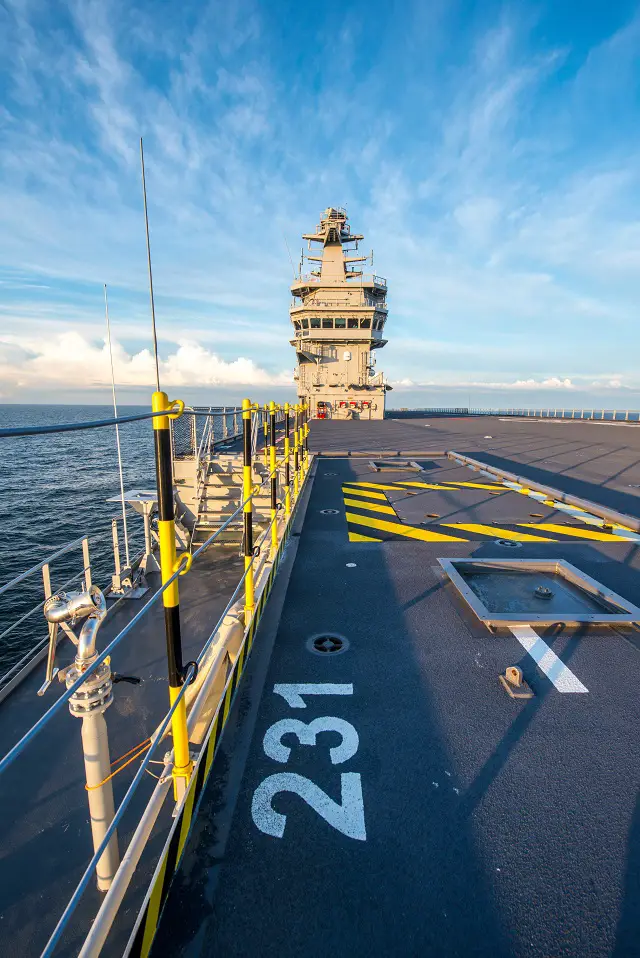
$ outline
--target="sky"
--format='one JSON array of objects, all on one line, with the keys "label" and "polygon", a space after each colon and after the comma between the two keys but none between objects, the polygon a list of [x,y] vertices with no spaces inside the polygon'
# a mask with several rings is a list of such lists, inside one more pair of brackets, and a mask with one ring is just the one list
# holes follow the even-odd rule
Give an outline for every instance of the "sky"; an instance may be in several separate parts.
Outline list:
[{"label": "sky", "polygon": [[640,408],[640,97],[640,9],[635,2],[600,0],[497,3],[466,0],[325,0],[320,5],[246,0],[0,0],[0,402],[106,402],[110,395],[109,357],[105,341],[104,283],[108,286],[118,396],[122,402],[148,403],[154,377],[138,139],[144,141],[162,387],[190,402],[236,402],[240,397],[292,399],[294,357],[288,313],[292,265],[300,257],[301,233],[314,230],[323,207],[342,205],[374,254],[374,271],[388,279],[388,344],[376,357],[393,388],[387,404],[397,407],[465,405]]}]

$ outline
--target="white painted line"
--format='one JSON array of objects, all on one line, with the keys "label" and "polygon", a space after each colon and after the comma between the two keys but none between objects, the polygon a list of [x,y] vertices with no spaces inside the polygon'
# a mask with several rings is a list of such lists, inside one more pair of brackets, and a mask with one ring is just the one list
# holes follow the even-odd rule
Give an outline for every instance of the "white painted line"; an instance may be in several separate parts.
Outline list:
[{"label": "white painted line", "polygon": [[559,692],[566,693],[587,693],[588,690],[535,631],[527,625],[510,628],[512,633],[531,656],[540,668],[547,676]]}]

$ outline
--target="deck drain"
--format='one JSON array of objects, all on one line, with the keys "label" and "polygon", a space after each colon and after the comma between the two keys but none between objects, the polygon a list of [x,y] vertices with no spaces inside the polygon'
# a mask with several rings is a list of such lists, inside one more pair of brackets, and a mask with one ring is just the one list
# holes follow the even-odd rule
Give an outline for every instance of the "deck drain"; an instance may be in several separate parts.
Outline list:
[{"label": "deck drain", "polygon": [[338,474],[334,472],[327,472],[322,475],[325,477],[334,477]]},{"label": "deck drain", "polygon": [[501,547],[508,548],[519,548],[523,545],[521,542],[513,540],[501,539],[495,539],[495,544]]},{"label": "deck drain", "polygon": [[307,648],[312,652],[319,655],[329,655],[342,653],[348,649],[349,643],[347,639],[342,636],[335,634],[322,634],[311,637],[307,642]]},{"label": "deck drain", "polygon": [[329,508],[327,509],[320,510],[321,514],[328,515],[335,515],[339,514],[339,510]]}]

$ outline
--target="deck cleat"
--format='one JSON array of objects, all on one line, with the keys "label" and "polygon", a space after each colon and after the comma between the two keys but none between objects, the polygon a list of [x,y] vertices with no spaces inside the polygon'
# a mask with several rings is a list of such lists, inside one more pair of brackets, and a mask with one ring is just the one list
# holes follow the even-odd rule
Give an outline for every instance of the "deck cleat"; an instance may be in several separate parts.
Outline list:
[{"label": "deck cleat", "polygon": [[511,698],[520,699],[530,699],[535,695],[523,676],[522,670],[517,666],[511,666],[506,669],[504,674],[500,674],[499,679],[502,686]]}]

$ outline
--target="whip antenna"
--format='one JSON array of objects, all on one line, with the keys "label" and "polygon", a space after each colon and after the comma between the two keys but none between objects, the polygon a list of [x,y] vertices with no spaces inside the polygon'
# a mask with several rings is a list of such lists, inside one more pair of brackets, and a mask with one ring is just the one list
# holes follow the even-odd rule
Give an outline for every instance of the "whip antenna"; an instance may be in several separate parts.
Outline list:
[{"label": "whip antenna", "polygon": [[140,141],[140,151],[142,179],[146,241],[150,296],[150,301],[152,321],[152,328],[156,374],[156,383],[157,391],[160,391],[159,364],[154,299],[151,258],[148,217],[143,144],[143,140],[141,136]]},{"label": "whip antenna", "polygon": [[[125,501],[124,494],[123,472],[120,441],[118,424],[116,423],[115,427],[119,472],[121,499],[126,561],[127,568],[130,568],[130,561]],[[118,416],[117,408],[111,335],[108,305],[107,285],[104,283],[104,294],[108,344],[110,360],[112,390],[114,418]]]}]

